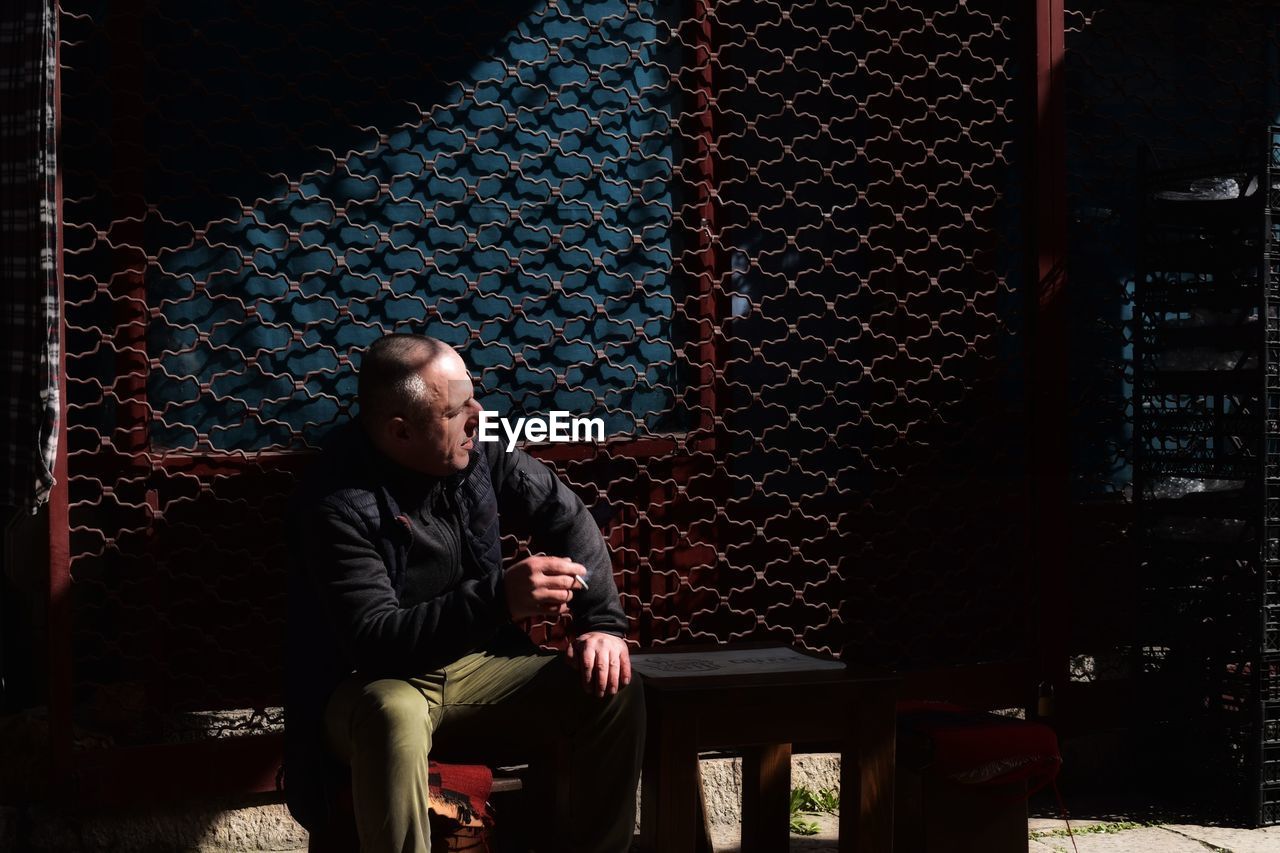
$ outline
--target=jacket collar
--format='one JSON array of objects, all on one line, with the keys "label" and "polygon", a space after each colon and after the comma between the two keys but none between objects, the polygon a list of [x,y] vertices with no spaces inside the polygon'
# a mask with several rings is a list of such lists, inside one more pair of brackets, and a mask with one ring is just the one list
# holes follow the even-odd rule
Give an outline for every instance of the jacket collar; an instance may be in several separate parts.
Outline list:
[{"label": "jacket collar", "polygon": [[349,424],[354,453],[363,467],[371,473],[375,490],[390,511],[391,517],[400,517],[401,511],[392,491],[427,496],[446,489],[451,496],[476,468],[481,450],[473,447],[467,467],[461,471],[441,477],[437,477],[406,469],[375,447],[357,416]]}]

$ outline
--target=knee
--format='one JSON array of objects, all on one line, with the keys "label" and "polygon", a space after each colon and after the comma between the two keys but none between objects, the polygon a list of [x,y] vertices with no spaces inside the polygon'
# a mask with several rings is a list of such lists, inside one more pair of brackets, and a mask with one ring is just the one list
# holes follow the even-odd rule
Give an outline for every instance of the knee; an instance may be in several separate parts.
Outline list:
[{"label": "knee", "polygon": [[390,679],[382,679],[370,682],[364,686],[357,700],[352,722],[353,731],[363,730],[392,735],[397,743],[403,745],[419,743],[425,747],[429,746],[431,731],[428,701],[414,687],[406,682]]}]

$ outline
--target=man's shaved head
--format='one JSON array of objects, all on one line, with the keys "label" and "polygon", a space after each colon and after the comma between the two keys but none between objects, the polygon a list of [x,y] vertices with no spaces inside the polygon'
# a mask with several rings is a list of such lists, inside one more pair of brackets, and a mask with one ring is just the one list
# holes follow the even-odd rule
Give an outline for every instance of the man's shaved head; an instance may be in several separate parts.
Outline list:
[{"label": "man's shaved head", "polygon": [[357,395],[362,415],[369,421],[381,421],[396,414],[413,417],[420,414],[428,402],[429,388],[420,375],[423,369],[452,349],[449,345],[435,338],[421,335],[395,333],[387,335],[375,341],[364,354],[359,371]]},{"label": "man's shaved head", "polygon": [[393,333],[376,340],[365,353],[358,374],[358,397],[361,423],[375,445],[399,465],[427,474],[441,476],[464,469],[470,461],[482,406],[474,399],[474,383],[460,355],[449,345],[432,337]]}]

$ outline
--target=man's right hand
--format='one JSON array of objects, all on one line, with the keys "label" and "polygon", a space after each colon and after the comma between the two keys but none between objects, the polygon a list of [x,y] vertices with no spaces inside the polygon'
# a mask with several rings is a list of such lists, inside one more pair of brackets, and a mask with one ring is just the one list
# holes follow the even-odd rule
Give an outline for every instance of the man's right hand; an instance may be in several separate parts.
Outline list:
[{"label": "man's right hand", "polygon": [[520,620],[536,616],[558,616],[568,613],[568,604],[573,595],[573,589],[578,586],[576,578],[588,574],[585,567],[566,558],[536,555],[517,562],[508,567],[505,572],[504,585],[508,608],[513,620]]}]

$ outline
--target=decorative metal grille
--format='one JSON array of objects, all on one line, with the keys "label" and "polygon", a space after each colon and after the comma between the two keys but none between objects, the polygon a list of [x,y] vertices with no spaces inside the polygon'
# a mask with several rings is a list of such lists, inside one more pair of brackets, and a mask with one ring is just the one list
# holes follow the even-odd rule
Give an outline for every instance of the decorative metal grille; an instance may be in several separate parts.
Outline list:
[{"label": "decorative metal grille", "polygon": [[[347,417],[361,350],[384,331],[426,331],[460,347],[493,409],[514,415],[558,407],[607,418],[607,444],[545,451],[591,507],[611,543],[619,588],[640,644],[770,637],[894,666],[925,666],[1014,659],[1027,652],[1022,212],[1028,87],[1014,3],[882,4],[545,0],[537,3],[339,5],[234,3],[205,9],[65,3],[62,46],[70,482],[76,723],[125,744],[176,740],[190,713],[272,706],[277,700],[284,561],[277,520],[296,471],[325,429]],[[261,715],[221,715],[234,731],[261,731]],[[558,627],[538,625],[535,636],[556,643]]]}]

